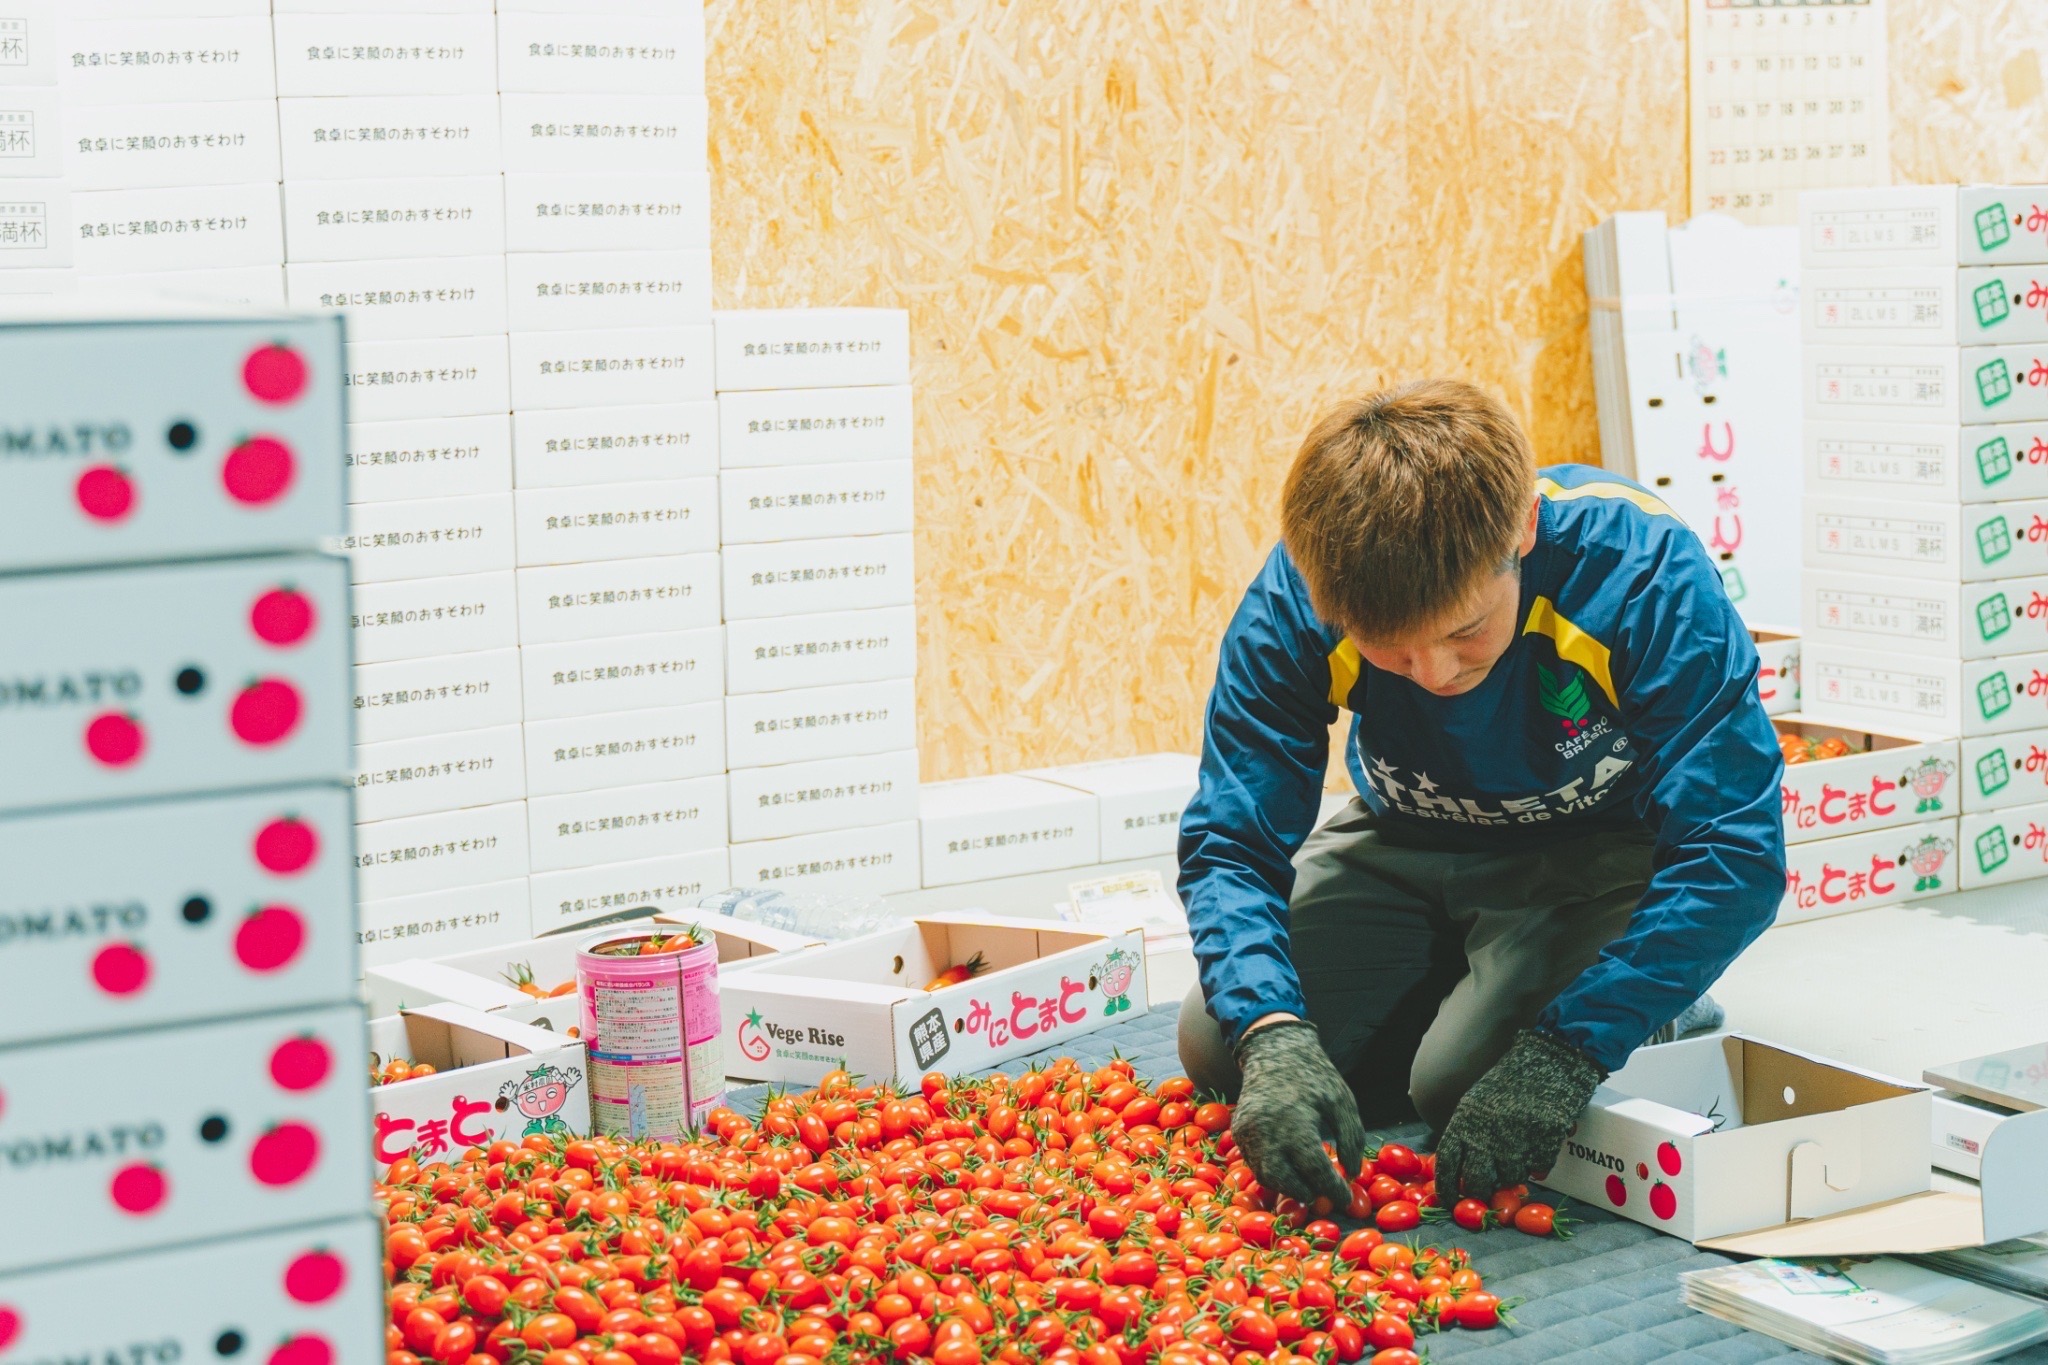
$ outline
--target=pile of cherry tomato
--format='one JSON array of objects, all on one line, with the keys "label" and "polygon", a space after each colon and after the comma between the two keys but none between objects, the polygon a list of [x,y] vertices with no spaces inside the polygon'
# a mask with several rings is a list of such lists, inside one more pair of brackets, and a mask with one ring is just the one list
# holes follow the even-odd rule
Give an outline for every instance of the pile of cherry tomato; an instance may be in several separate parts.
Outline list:
[{"label": "pile of cherry tomato", "polygon": [[369,1082],[371,1087],[393,1084],[412,1079],[428,1077],[437,1074],[437,1068],[428,1063],[415,1062],[408,1058],[392,1057],[383,1063],[381,1067],[372,1058],[369,1074]]},{"label": "pile of cherry tomato", "polygon": [[[1463,1252],[1386,1240],[1386,1226],[1414,1227],[1434,1200],[1430,1158],[1393,1145],[1380,1148],[1354,1185],[1354,1201],[1381,1224],[1351,1231],[1288,1200],[1270,1201],[1235,1151],[1226,1104],[1198,1102],[1185,1078],[1146,1086],[1121,1059],[1092,1072],[1065,1058],[1044,1070],[977,1081],[930,1075],[910,1094],[832,1074],[812,1093],[771,1096],[757,1123],[719,1108],[701,1138],[676,1144],[535,1136],[462,1152],[452,1164],[394,1163],[376,1189],[384,1220],[390,1365],[980,1365],[1328,1365],[1415,1365],[1418,1332],[1495,1327],[1504,1311]],[[1479,1226],[1518,1199],[1504,1190]]]},{"label": "pile of cherry tomato", "polygon": [[1783,759],[1789,765],[1821,761],[1847,756],[1854,751],[1846,740],[1838,736],[1832,736],[1822,739],[1814,739],[1795,733],[1781,731],[1778,736]]}]

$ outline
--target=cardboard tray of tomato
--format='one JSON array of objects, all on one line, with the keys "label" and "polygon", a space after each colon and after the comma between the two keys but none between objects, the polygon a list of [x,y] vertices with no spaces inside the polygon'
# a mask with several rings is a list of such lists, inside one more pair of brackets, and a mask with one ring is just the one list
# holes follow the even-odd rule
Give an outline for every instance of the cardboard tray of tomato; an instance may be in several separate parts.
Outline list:
[{"label": "cardboard tray of tomato", "polygon": [[482,950],[432,959],[414,959],[365,970],[365,993],[373,1016],[434,1003],[452,1002],[573,1037],[579,1034],[581,1002],[576,990],[577,950],[595,936],[611,936],[645,927],[696,925],[716,938],[721,973],[762,967],[784,954],[815,945],[816,939],[717,915],[699,917],[665,914],[630,919],[606,926],[590,926]]},{"label": "cardboard tray of tomato", "polygon": [[372,1153],[379,1166],[413,1155],[429,1160],[479,1144],[540,1133],[580,1136],[591,1131],[587,1058],[583,1044],[551,1031],[453,1003],[441,1002],[368,1021],[368,1071],[373,1119]]},{"label": "cardboard tray of tomato", "polygon": [[1860,833],[1955,815],[1958,795],[1950,788],[1959,762],[1959,740],[1868,731],[1817,721],[1798,712],[1773,718],[1785,763],[1781,787],[1781,806],[1787,843]]},{"label": "cardboard tray of tomato", "polygon": [[[771,1096],[757,1124],[721,1107],[694,1142],[653,1144],[541,1136],[453,1153],[450,1165],[394,1162],[376,1188],[386,1218],[387,1344],[399,1364],[467,1365],[475,1354],[561,1365],[875,1365],[931,1361],[931,1365],[1253,1365],[1253,1361],[1412,1364],[1419,1333],[1493,1327],[1504,1313],[1462,1250],[1409,1246],[1374,1226],[1350,1231],[1285,1201],[1276,1210],[1231,1143],[1228,1105],[1198,1102],[1185,1078],[1147,1085],[1120,1059],[1091,1072],[1065,1058],[1040,1071],[975,1080],[930,1074],[906,1090],[828,1073],[814,1092]],[[1389,1145],[1355,1176],[1353,1201],[1378,1219],[1393,1231],[1417,1227],[1434,1192],[1429,1158]],[[1514,1216],[1548,1232],[1550,1210],[1532,1204]],[[1497,1221],[1484,1204],[1467,1200],[1458,1220]],[[1522,1194],[1505,1191],[1498,1206],[1515,1210]]]}]

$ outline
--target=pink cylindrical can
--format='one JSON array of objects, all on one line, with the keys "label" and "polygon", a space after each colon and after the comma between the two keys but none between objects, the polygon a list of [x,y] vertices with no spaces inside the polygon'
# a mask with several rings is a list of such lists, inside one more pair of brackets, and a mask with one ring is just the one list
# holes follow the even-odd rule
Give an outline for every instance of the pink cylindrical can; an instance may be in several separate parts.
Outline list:
[{"label": "pink cylindrical can", "polygon": [[578,950],[578,986],[582,1003],[582,1032],[588,1055],[593,1124],[598,1134],[672,1141],[699,1127],[708,1111],[722,1102],[724,1085],[716,941],[691,925],[672,934],[613,930],[591,936]]}]

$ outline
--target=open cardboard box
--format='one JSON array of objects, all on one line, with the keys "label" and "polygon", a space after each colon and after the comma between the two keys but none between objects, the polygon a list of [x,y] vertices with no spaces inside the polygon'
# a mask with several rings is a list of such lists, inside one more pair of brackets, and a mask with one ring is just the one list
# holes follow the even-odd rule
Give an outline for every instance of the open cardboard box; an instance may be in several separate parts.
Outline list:
[{"label": "open cardboard box", "polygon": [[815,945],[812,938],[718,915],[690,916],[662,914],[597,924],[498,947],[432,959],[399,962],[365,971],[365,988],[371,1013],[378,1016],[437,1002],[452,1002],[575,1038],[580,1030],[581,1000],[575,991],[538,999],[518,989],[515,983],[522,968],[543,990],[575,983],[578,947],[597,933],[609,934],[694,923],[716,937],[721,973],[754,968],[780,954]]},{"label": "open cardboard box", "polygon": [[[748,1079],[813,1084],[837,1066],[875,1080],[909,1081],[930,1070],[967,1071],[1064,1043],[1148,1004],[1143,931],[1104,931],[973,912],[954,912],[813,949],[734,977],[721,985],[728,1071]],[[986,969],[962,984],[927,993],[925,983],[980,953]]]},{"label": "open cardboard box", "polygon": [[553,1032],[458,1004],[442,1002],[368,1020],[370,1066],[374,1070],[396,1057],[436,1067],[433,1075],[369,1088],[374,1120],[373,1154],[380,1167],[410,1155],[422,1163],[455,1159],[465,1147],[541,1133],[581,1136],[590,1133],[590,1104],[584,1046]]},{"label": "open cardboard box", "polygon": [[1755,626],[1749,631],[1759,655],[1758,692],[1767,714],[1775,715],[1798,710],[1801,693],[1801,638],[1799,632],[1793,628]]},{"label": "open cardboard box", "polygon": [[1826,723],[1797,712],[1772,718],[1780,734],[1797,734],[1813,741],[1839,737],[1851,751],[1839,757],[1786,765],[1782,782],[1781,805],[1787,842],[1834,837],[1951,816],[1957,813],[1960,795],[1953,781],[1958,770],[1959,744],[1956,739],[1876,732]]}]

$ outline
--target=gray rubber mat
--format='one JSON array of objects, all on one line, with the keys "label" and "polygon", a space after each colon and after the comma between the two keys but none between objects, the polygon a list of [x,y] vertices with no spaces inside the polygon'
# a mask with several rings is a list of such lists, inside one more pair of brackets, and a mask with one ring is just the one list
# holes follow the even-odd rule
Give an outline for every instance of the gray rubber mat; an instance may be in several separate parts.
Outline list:
[{"label": "gray rubber mat", "polygon": [[[1430,1360],[1470,1359],[1509,1365],[1525,1362],[1601,1362],[1607,1365],[1646,1365],[1650,1362],[1726,1365],[1765,1360],[1814,1361],[1816,1357],[1682,1306],[1677,1275],[1729,1262],[1724,1258],[1604,1211],[1572,1202],[1570,1212],[1582,1221],[1569,1240],[1535,1239],[1506,1229],[1475,1235],[1444,1226],[1426,1230],[1427,1241],[1468,1248],[1490,1291],[1522,1302],[1512,1311],[1517,1323],[1481,1333],[1450,1331],[1420,1341]],[[1060,1048],[1011,1060],[996,1070],[1014,1072],[1068,1053],[1087,1066],[1098,1066],[1115,1054],[1130,1059],[1139,1074],[1153,1080],[1180,1073],[1175,1039],[1178,1005],[1169,1005],[1114,1024]],[[745,1113],[759,1106],[765,1086],[731,1091],[728,1101]],[[1424,1135],[1420,1126],[1379,1130],[1371,1141],[1418,1142]],[[2048,1345],[2005,1358],[2034,1365],[2048,1365]]]}]

